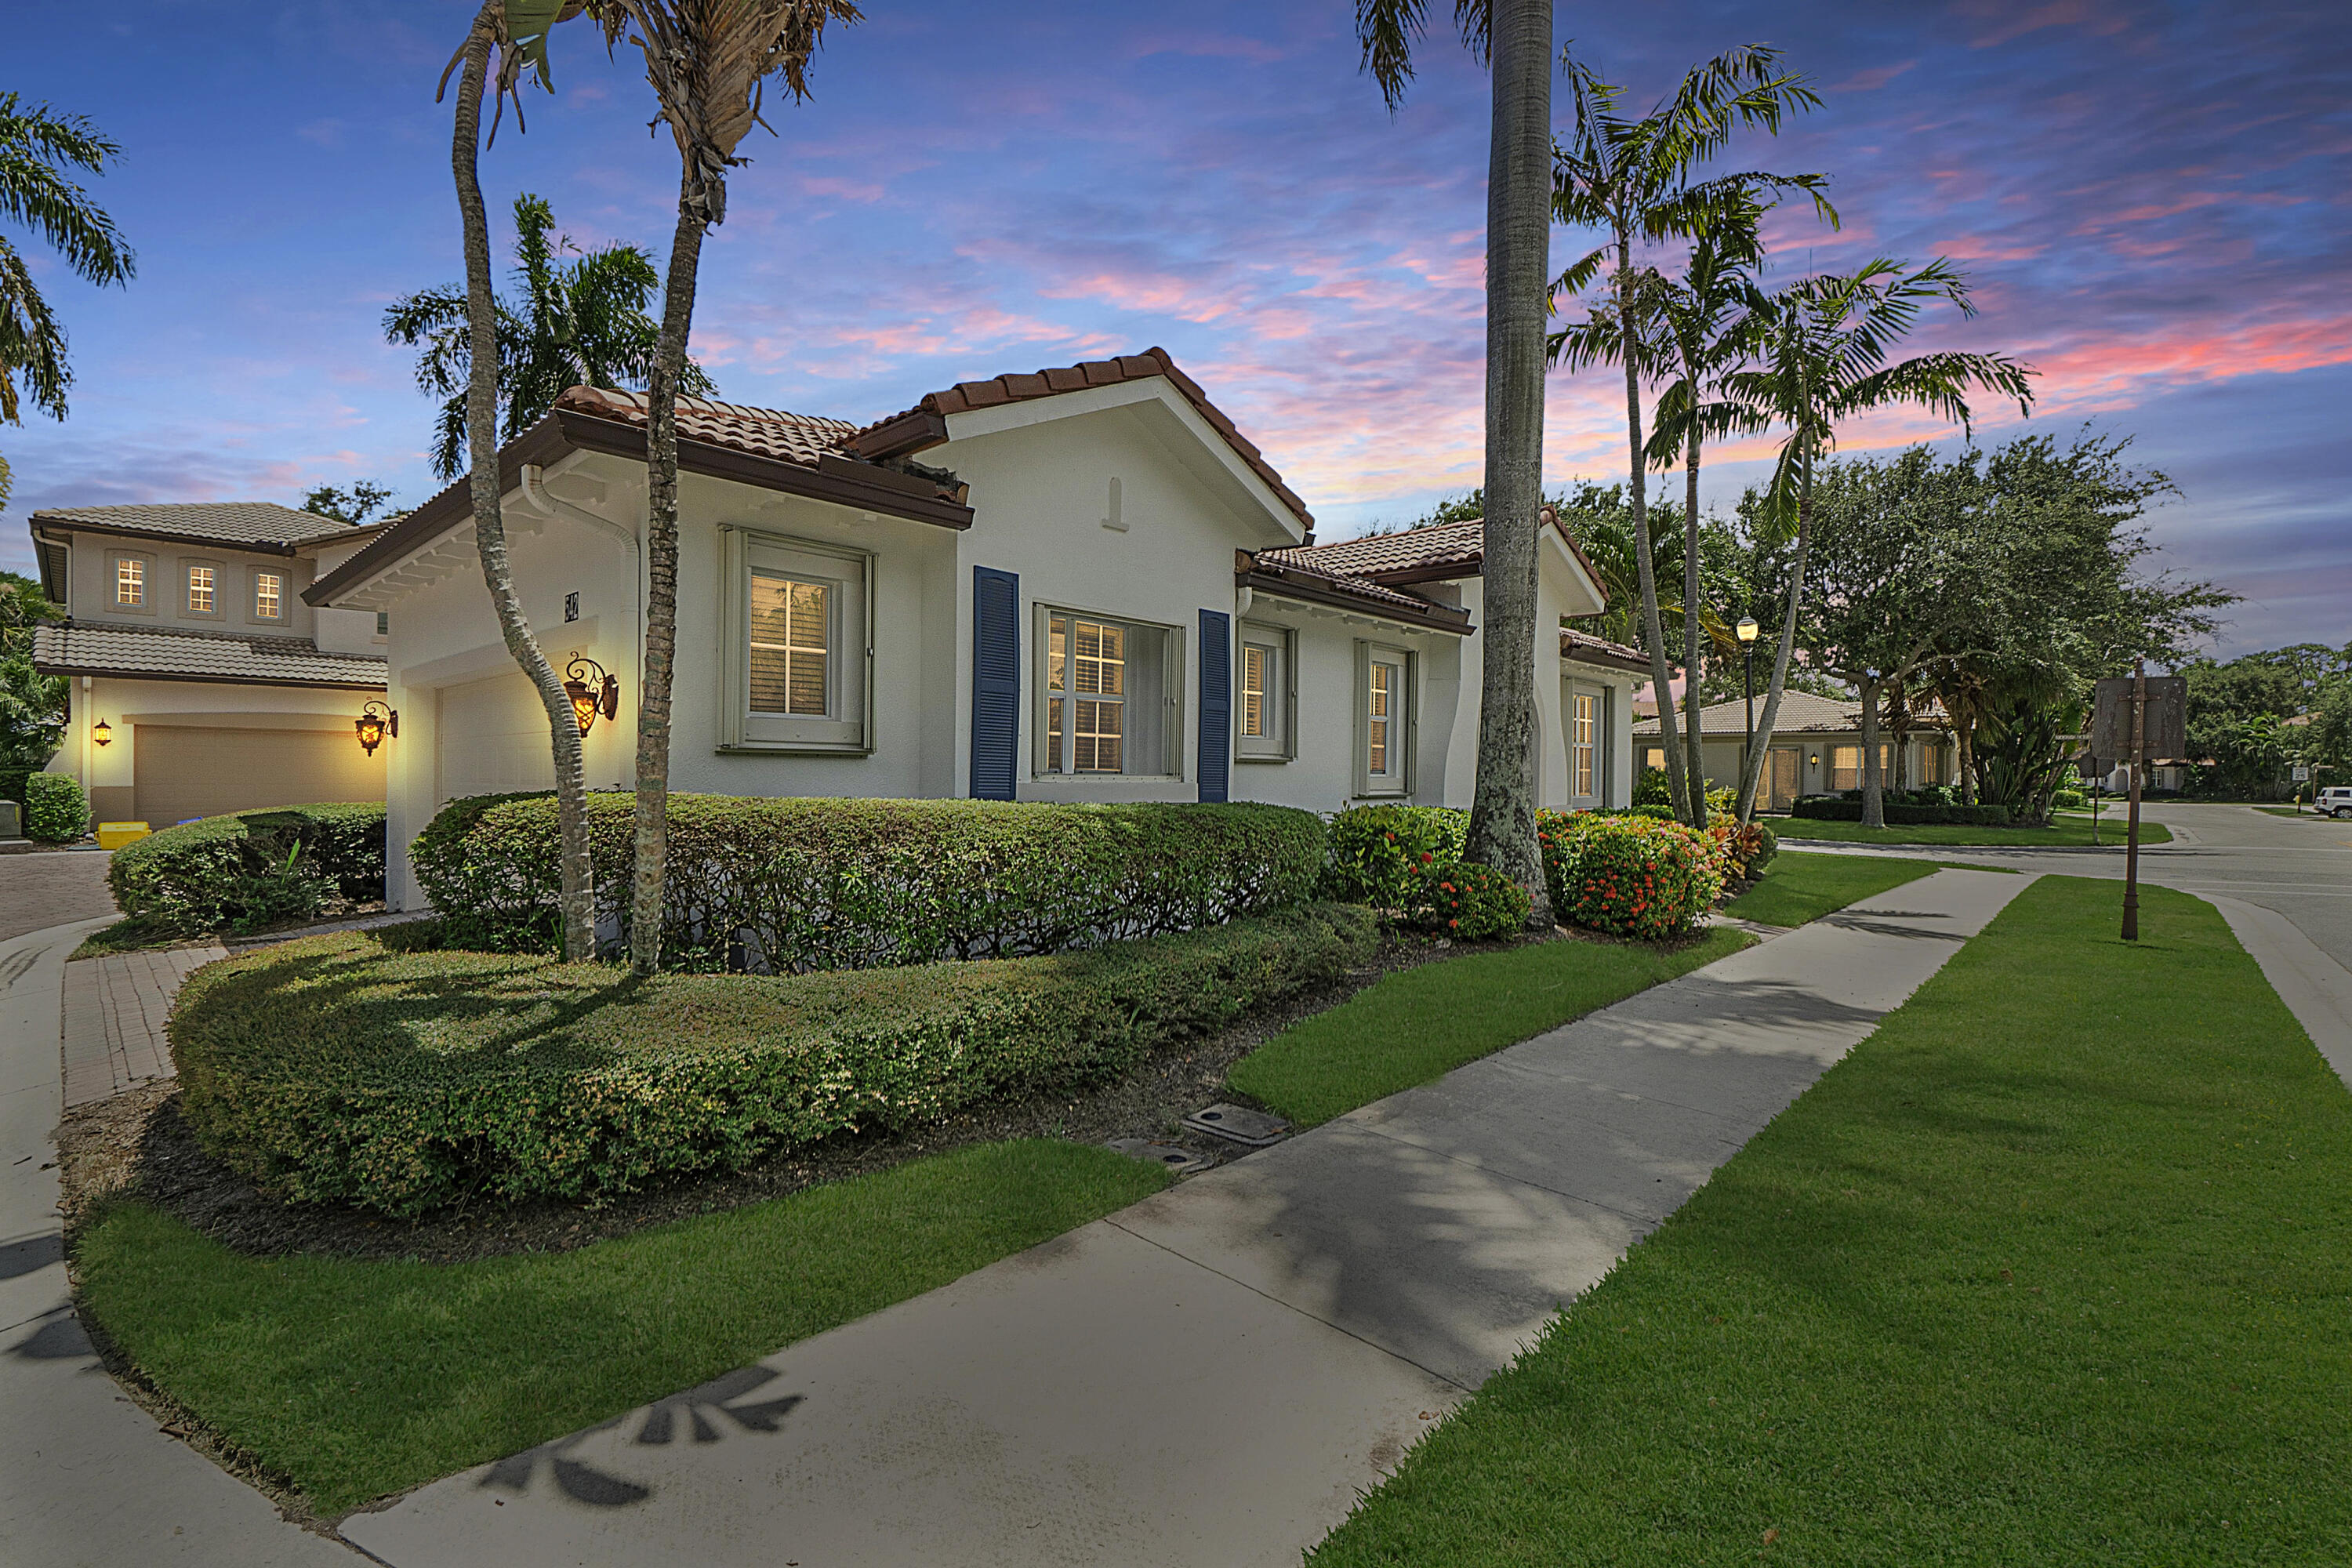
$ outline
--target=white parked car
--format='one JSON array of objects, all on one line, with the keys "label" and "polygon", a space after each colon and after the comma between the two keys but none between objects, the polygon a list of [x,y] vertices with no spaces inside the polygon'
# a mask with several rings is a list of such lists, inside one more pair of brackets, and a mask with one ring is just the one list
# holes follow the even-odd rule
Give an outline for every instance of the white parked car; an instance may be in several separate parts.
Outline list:
[{"label": "white parked car", "polygon": [[2352,819],[2352,786],[2329,786],[2319,791],[2315,802],[2315,809],[2340,819]]}]

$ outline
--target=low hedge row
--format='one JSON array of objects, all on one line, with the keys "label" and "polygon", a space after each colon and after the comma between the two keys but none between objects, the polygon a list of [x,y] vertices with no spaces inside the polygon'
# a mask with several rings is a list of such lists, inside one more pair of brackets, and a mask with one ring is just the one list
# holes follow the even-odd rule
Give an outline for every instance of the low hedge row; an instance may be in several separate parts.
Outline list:
[{"label": "low hedge row", "polygon": [[[941,800],[741,797],[685,794],[670,795],[663,945],[667,968],[743,968],[778,973],[1035,954],[1194,929],[1311,897],[1325,858],[1325,827],[1315,813],[1265,805],[1077,805]],[[551,795],[474,797],[449,803],[417,838],[410,852],[419,883],[446,920],[451,945],[550,952],[558,945],[558,829]],[[609,792],[589,797],[590,833],[601,928],[627,940],[634,797]]]},{"label": "low hedge row", "polygon": [[383,899],[385,875],[385,807],[379,803],[308,805],[206,818],[155,832],[112,853],[107,872],[110,886],[121,912],[162,932],[187,935],[244,931],[318,914],[331,895],[358,902]]},{"label": "low hedge row", "polygon": [[[1904,805],[1889,802],[1883,805],[1884,820],[1889,825],[1948,824],[1976,826],[2008,826],[2013,821],[2009,807],[1996,805]],[[1863,815],[1863,802],[1832,797],[1805,797],[1793,802],[1790,812],[1793,818],[1831,821],[1860,822]]]},{"label": "low hedge row", "polygon": [[1078,1088],[1119,1075],[1156,1047],[1340,976],[1374,952],[1373,918],[1358,908],[1311,903],[1205,930],[1053,956],[781,976],[668,974],[634,983],[610,968],[523,955],[429,950],[408,930],[311,937],[212,964],[190,977],[169,1023],[186,1118],[205,1145],[232,1168],[290,1200],[343,1202],[404,1217],[470,1198],[593,1198],[626,1192],[663,1176],[731,1168],[838,1133],[917,1127],[1004,1093]]},{"label": "low hedge row", "polygon": [[1526,929],[1532,907],[1528,891],[1502,872],[1479,862],[1453,860],[1430,862],[1414,879],[1402,909],[1406,924],[1415,929],[1456,941],[1490,941],[1516,935]]},{"label": "low hedge row", "polygon": [[1350,806],[1336,814],[1328,823],[1328,857],[1321,885],[1323,898],[1391,910],[1404,908],[1412,898],[1415,883],[1427,867],[1460,859],[1467,832],[1468,812],[1459,808],[1385,805]]}]

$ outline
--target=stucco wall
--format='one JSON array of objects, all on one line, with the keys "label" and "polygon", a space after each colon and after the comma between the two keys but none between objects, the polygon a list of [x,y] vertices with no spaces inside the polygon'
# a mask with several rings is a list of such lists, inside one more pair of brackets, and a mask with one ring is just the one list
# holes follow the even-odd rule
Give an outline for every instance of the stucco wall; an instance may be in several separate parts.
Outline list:
[{"label": "stucco wall", "polygon": [[[186,727],[240,729],[298,729],[348,733],[369,691],[180,681],[157,681],[89,676],[68,678],[68,723],[60,746],[45,771],[78,777],[89,794],[95,820],[131,820],[140,723]],[[109,724],[110,742],[101,748],[90,738],[94,724],[101,719]]]}]

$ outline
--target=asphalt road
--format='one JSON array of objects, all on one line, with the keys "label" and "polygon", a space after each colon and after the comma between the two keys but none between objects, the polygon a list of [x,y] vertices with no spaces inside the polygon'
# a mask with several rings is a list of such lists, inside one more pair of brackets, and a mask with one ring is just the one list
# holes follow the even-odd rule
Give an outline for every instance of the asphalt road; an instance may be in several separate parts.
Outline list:
[{"label": "asphalt road", "polygon": [[0,855],[0,942],[47,927],[113,914],[114,905],[105,879],[110,856],[101,850],[37,851]]}]

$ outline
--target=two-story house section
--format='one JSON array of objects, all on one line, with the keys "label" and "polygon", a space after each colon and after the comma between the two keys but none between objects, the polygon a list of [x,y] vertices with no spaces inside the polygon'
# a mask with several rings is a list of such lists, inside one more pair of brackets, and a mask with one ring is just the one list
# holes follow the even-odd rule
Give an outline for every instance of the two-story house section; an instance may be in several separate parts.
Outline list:
[{"label": "two-story house section", "polygon": [[383,618],[372,612],[312,607],[301,594],[373,538],[379,531],[263,501],[53,508],[30,516],[44,593],[68,608],[65,623],[37,627],[32,656],[40,671],[70,678],[70,724],[48,771],[74,775],[87,787],[98,820],[142,820],[157,828],[198,816],[287,805],[384,798],[384,745],[364,750],[354,728],[365,702],[384,696]]}]

